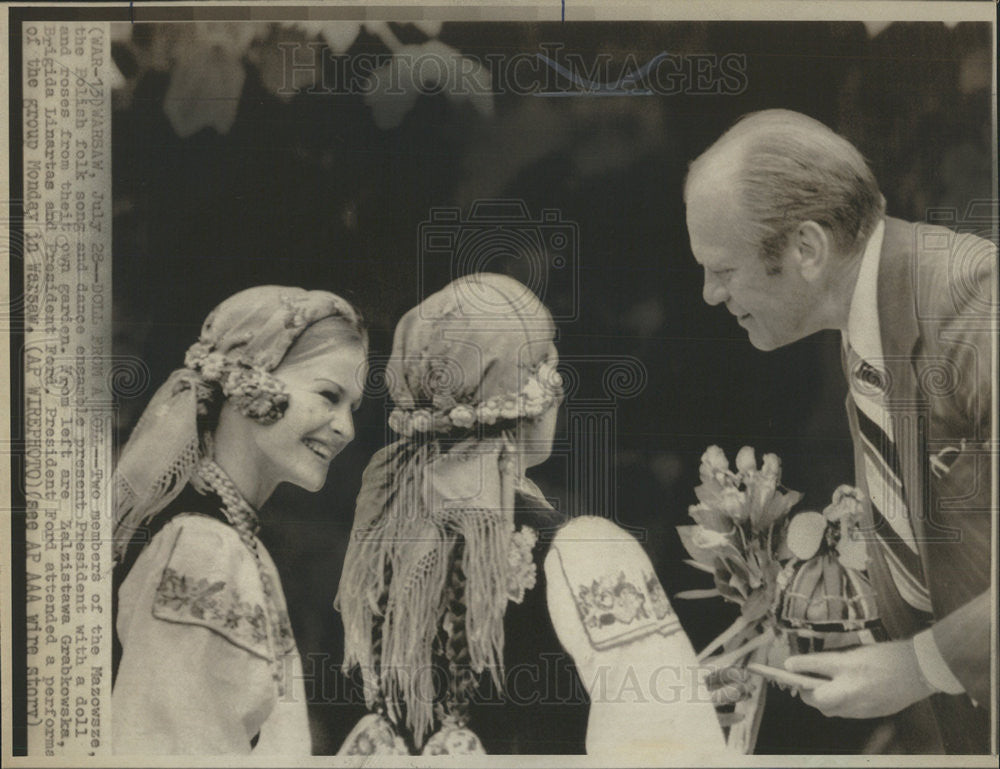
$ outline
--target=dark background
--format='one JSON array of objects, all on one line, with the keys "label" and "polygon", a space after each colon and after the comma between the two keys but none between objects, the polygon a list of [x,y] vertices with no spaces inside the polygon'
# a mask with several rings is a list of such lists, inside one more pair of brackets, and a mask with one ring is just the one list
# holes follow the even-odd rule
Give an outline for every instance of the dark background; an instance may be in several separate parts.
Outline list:
[{"label": "dark background", "polygon": [[[680,189],[687,164],[745,112],[780,106],[811,114],[847,137],[867,156],[883,188],[890,216],[926,220],[929,208],[951,209],[959,222],[971,201],[991,196],[990,26],[982,24],[899,23],[880,29],[857,23],[684,23],[651,24],[445,24],[431,36],[469,55],[536,53],[543,42],[560,42],[586,59],[603,50],[619,63],[631,52],[641,64],[661,52],[745,54],[747,88],[738,95],[685,94],[551,99],[509,94],[494,96],[490,115],[446,93],[419,96],[396,126],[379,127],[374,109],[358,94],[278,96],[281,63],[277,42],[318,40],[315,29],[268,28],[244,47],[201,41],[174,26],[124,25],[112,52],[124,78],[116,95],[113,130],[115,353],[140,357],[149,366],[149,388],[119,403],[118,441],[123,442],[154,389],[181,360],[207,312],[223,298],[250,285],[274,283],[332,290],[354,301],[370,322],[372,354],[387,355],[393,327],[403,312],[451,278],[447,262],[422,263],[417,229],[435,207],[456,206],[466,212],[476,198],[521,198],[535,220],[545,208],[578,225],[577,301],[553,278],[541,298],[559,314],[576,307],[576,319],[558,322],[562,357],[634,355],[648,372],[643,391],[616,404],[616,449],[613,455],[619,521],[645,532],[644,543],[669,594],[706,584],[707,577],[687,567],[674,527],[687,522],[700,454],[715,442],[731,456],[745,443],[783,458],[785,484],[806,494],[803,506],[822,509],[836,485],[854,480],[836,333],[820,334],[768,355],[755,350],[724,308],[710,308],[701,301],[701,274],[689,251]],[[306,666],[315,748],[333,753],[363,711],[338,671],[343,649],[340,617],[332,608],[363,467],[387,438],[385,397],[375,394],[357,414],[357,440],[334,462],[326,489],[315,495],[282,487],[267,506],[265,538],[282,574],[296,636]],[[757,752],[850,753],[883,748],[894,738],[892,723],[828,720],[772,687]],[[213,68],[219,104],[234,114],[199,128],[199,116],[169,119],[164,103],[186,95],[206,100],[205,84],[184,85],[186,61]],[[673,603],[698,649],[734,618],[735,608],[714,600]],[[595,511],[574,509],[561,463],[553,461],[534,476],[572,515]],[[381,37],[361,28],[346,53],[387,52]],[[424,45],[429,32],[407,25],[390,26],[402,44]],[[521,273],[520,254],[498,254],[484,269]]]}]

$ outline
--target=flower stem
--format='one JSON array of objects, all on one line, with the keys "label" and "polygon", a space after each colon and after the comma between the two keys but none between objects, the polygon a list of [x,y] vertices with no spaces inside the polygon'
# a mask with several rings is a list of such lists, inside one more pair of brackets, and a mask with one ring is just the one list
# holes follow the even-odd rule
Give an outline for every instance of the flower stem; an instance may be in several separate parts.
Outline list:
[{"label": "flower stem", "polygon": [[773,641],[775,637],[773,633],[769,630],[765,631],[736,649],[713,658],[703,659],[702,661],[713,665],[721,669],[732,665],[745,657],[757,649]]},{"label": "flower stem", "polygon": [[698,656],[699,662],[703,662],[709,656],[717,649],[725,644],[755,620],[749,620],[741,614],[732,625],[709,644]]}]

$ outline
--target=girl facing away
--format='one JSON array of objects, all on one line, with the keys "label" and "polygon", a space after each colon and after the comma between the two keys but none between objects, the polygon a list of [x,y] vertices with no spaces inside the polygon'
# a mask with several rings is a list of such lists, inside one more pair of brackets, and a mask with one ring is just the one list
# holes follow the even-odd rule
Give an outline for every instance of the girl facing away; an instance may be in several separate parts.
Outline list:
[{"label": "girl facing away", "polygon": [[400,438],[376,454],[365,471],[337,601],[345,626],[345,668],[360,667],[371,714],[361,721],[346,741],[341,754],[482,752],[503,753],[583,753],[588,700],[569,659],[561,649],[546,610],[542,563],[546,543],[562,520],[523,472],[550,457],[562,390],[551,315],[533,293],[511,277],[479,273],[455,281],[405,314],[397,327],[385,377],[395,407],[388,424]]}]

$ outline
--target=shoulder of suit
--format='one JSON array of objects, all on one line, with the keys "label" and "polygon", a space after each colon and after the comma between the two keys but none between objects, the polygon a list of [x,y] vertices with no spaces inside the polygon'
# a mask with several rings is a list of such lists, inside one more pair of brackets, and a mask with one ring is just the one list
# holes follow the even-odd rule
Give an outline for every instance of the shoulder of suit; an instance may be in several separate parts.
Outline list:
[{"label": "shoulder of suit", "polygon": [[196,625],[210,629],[239,647],[265,658],[271,658],[267,641],[266,602],[263,584],[255,556],[242,541],[235,529],[218,520],[199,514],[182,514],[175,517],[157,536],[169,538],[165,542],[170,548],[156,588],[153,605],[153,615],[159,619],[176,623]]},{"label": "shoulder of suit", "polygon": [[907,222],[887,217],[885,240],[883,244],[883,258],[910,260],[909,275],[913,282],[918,322],[925,324],[967,317],[974,320],[994,306],[991,297],[997,269],[997,245],[975,234],[958,232],[936,224]]}]

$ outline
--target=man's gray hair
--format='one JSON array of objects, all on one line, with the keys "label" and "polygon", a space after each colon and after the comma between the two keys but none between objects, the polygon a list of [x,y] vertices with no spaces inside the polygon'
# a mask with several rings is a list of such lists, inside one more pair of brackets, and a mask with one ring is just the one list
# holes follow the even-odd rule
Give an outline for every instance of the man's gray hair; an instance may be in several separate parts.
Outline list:
[{"label": "man's gray hair", "polygon": [[780,260],[792,228],[809,219],[828,229],[839,252],[846,255],[858,252],[884,214],[885,202],[873,173],[862,155],[852,144],[819,121],[797,112],[775,109],[751,113],[742,118],[690,165],[684,191],[686,201],[691,183],[719,162],[733,166],[732,176],[750,233],[771,275],[781,271]]}]

